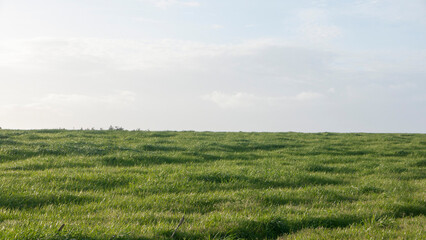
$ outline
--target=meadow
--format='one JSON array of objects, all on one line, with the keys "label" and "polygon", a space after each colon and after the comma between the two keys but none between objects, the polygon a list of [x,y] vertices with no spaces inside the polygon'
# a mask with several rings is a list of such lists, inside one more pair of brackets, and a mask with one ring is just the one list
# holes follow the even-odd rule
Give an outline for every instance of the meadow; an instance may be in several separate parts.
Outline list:
[{"label": "meadow", "polygon": [[169,239],[183,216],[184,220],[174,235],[173,239],[426,239],[426,134],[308,133],[256,133],[115,131],[45,130],[0,130],[0,239],[141,239]]}]

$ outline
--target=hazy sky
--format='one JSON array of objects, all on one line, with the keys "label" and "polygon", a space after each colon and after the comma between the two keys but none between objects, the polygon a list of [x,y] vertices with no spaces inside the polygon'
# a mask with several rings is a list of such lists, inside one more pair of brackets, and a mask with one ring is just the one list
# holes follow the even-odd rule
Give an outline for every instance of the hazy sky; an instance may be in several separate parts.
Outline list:
[{"label": "hazy sky", "polygon": [[0,127],[25,129],[42,128],[106,128],[112,124],[129,129],[172,130],[253,131],[426,132],[426,0],[301,0],[295,1],[271,0],[0,0]]}]

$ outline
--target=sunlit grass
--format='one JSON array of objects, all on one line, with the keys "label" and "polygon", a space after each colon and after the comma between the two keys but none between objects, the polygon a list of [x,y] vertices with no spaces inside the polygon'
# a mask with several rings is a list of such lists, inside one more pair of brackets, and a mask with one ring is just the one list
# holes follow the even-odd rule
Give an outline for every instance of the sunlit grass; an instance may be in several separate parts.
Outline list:
[{"label": "sunlit grass", "polygon": [[[67,131],[57,130],[23,131],[0,130],[0,239],[169,239],[183,215],[185,220],[175,235],[175,239],[356,239],[425,239],[426,187],[426,134],[416,134],[254,133],[168,132],[129,131]],[[57,232],[63,223],[65,228]]]}]

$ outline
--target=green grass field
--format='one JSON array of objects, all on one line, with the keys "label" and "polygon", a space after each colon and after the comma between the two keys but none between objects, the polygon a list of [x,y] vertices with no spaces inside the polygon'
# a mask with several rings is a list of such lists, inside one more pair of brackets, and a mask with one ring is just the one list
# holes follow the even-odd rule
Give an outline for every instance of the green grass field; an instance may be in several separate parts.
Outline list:
[{"label": "green grass field", "polygon": [[[76,131],[54,130],[24,131],[0,130],[0,239],[169,239],[183,215],[186,219],[176,232],[174,239],[426,239],[426,134],[417,134],[255,133],[165,132],[133,131]],[[62,224],[66,225],[58,232]]]}]

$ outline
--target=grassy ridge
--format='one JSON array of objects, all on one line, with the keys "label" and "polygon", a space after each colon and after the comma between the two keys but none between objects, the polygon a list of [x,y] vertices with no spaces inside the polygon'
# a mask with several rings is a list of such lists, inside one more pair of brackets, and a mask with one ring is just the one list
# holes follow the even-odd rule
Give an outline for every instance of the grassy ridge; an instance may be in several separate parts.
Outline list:
[{"label": "grassy ridge", "polygon": [[[313,134],[291,133],[244,133],[105,131],[67,131],[57,130],[23,131],[0,130],[0,239],[168,239],[184,214],[186,222],[176,231],[175,239],[299,239],[314,238],[335,239],[350,238],[425,239],[426,187],[426,134],[346,134],[324,133]],[[65,227],[58,234],[57,229],[64,223]]]}]

